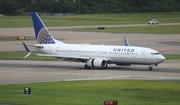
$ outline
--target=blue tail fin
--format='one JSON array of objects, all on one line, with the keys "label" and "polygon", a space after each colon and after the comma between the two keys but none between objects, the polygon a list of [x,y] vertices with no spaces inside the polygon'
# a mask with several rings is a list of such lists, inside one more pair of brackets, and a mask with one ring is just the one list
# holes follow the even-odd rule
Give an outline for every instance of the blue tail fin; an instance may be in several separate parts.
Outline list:
[{"label": "blue tail fin", "polygon": [[32,12],[32,17],[34,28],[36,39],[37,43],[40,44],[55,44],[56,43],[54,38],[52,37],[44,24],[37,13],[36,12]]}]

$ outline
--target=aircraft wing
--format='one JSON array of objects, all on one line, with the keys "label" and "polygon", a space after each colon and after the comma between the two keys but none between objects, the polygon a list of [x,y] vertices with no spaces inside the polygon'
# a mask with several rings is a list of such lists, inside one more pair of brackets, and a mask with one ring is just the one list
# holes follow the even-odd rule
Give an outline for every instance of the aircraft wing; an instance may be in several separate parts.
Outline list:
[{"label": "aircraft wing", "polygon": [[[57,58],[60,60],[58,61],[63,61],[78,62],[83,62],[83,63],[92,58],[98,58],[96,57],[91,57],[79,55],[77,55],[79,54],[75,55],[71,56],[73,55],[61,54],[36,54],[39,56],[47,56]],[[23,42],[22,42],[24,46],[25,50],[26,48],[27,55],[23,58],[27,58],[30,54],[31,55],[32,52],[31,52],[27,46],[41,48],[43,48],[43,46],[39,45],[27,45]]]},{"label": "aircraft wing", "polygon": [[77,62],[85,62],[91,58],[89,57],[79,55],[73,56],[75,55],[71,56],[73,55],[60,55],[56,54],[58,55],[54,54],[36,54],[39,56],[47,56],[52,57],[59,58],[59,61],[64,61]]}]

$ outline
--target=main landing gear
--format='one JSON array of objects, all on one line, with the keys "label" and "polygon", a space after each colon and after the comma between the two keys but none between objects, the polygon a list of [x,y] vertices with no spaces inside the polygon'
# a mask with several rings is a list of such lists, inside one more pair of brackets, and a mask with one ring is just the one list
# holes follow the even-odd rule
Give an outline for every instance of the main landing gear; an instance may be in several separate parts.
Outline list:
[{"label": "main landing gear", "polygon": [[91,69],[91,67],[89,67],[86,63],[84,66],[85,69]]},{"label": "main landing gear", "polygon": [[[85,69],[90,69],[94,67],[89,67],[86,63],[84,66]],[[97,68],[106,69],[108,65],[107,64],[103,67],[95,67]]]}]

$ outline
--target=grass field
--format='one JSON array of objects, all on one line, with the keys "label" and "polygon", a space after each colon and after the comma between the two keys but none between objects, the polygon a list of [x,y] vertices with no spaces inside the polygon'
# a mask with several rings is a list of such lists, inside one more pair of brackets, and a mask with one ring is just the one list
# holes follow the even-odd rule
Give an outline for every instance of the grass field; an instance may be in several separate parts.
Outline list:
[{"label": "grass field", "polygon": [[79,29],[75,31],[90,32],[108,32],[123,33],[138,33],[153,34],[179,34],[180,32],[180,25],[169,25],[165,26],[157,25],[152,25],[150,26],[132,26],[128,27],[130,26],[126,27],[106,27],[104,28],[106,29],[102,30],[103,29],[99,30],[96,28],[91,28]]},{"label": "grass field", "polygon": [[[159,23],[179,23],[180,21],[180,12],[172,12],[170,13],[131,13],[113,14],[86,14],[67,16],[40,16],[46,25],[46,26],[50,27],[51,26],[75,26],[92,25],[106,25],[125,24],[147,24],[149,20],[153,19],[157,19],[161,22]],[[30,16],[3,16],[5,17],[0,17],[0,28],[19,27],[32,27],[32,20]]]},{"label": "grass field", "polygon": [[[26,84],[4,85],[0,85],[0,104],[4,104],[27,105],[103,105],[103,101],[108,100],[115,99],[113,100],[118,100],[119,105],[179,105],[180,101],[180,84],[179,82],[165,81],[152,81],[132,80],[109,80],[105,81],[72,81],[67,82],[63,81],[59,82],[35,83]],[[29,95],[25,95],[24,92],[24,87],[31,87],[31,94]]]}]

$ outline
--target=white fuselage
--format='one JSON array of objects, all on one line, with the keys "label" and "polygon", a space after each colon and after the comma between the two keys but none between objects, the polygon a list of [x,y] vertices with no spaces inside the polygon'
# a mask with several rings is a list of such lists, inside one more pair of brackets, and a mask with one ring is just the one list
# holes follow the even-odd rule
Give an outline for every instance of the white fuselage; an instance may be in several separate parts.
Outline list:
[{"label": "white fuselage", "polygon": [[121,65],[132,64],[141,64],[146,65],[157,64],[162,62],[166,59],[160,53],[155,50],[148,48],[143,47],[127,46],[117,46],[99,45],[81,44],[37,44],[44,47],[42,48],[36,48],[37,50],[42,52],[46,54],[50,54],[62,56],[68,56],[78,58],[78,57],[91,58],[101,58],[108,59],[108,63],[113,64]]}]

